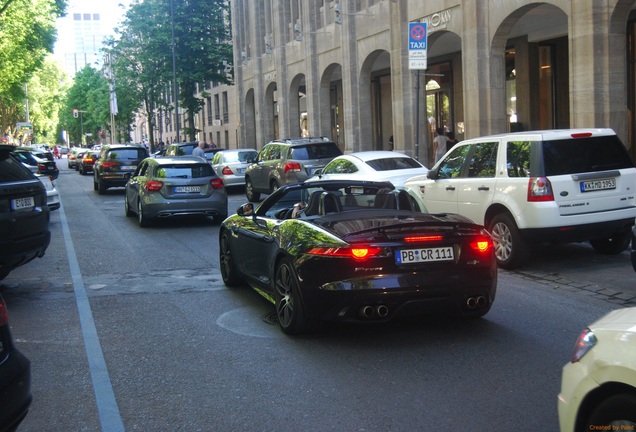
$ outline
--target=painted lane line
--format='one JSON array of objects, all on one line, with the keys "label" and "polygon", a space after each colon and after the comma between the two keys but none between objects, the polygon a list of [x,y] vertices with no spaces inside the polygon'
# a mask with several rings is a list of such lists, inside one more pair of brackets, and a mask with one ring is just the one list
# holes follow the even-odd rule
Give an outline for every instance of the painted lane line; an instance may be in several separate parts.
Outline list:
[{"label": "painted lane line", "polygon": [[123,423],[118,407],[106,365],[86,291],[72,239],[62,203],[59,210],[64,240],[70,269],[83,337],[87,355],[88,363],[94,390],[102,431],[113,432],[125,431]]}]

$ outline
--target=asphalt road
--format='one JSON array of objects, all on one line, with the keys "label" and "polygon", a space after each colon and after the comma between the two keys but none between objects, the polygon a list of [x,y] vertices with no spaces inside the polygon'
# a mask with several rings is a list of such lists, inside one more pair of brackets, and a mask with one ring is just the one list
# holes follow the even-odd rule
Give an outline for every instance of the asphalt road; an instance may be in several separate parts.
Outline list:
[{"label": "asphalt road", "polygon": [[[630,267],[628,252],[612,257],[596,255],[588,245],[568,245],[539,250],[520,272],[500,271],[497,298],[490,313],[478,321],[416,320],[369,326],[329,325],[315,335],[297,338],[286,337],[271,320],[273,307],[249,288],[226,289],[218,271],[218,225],[205,221],[165,222],[144,230],[124,215],[123,189],[113,189],[102,197],[93,191],[91,178],[67,169],[63,158],[58,182],[63,208],[51,215],[52,242],[46,256],[12,272],[0,286],[8,305],[13,334],[19,348],[32,362],[34,402],[20,431],[332,431],[426,431],[430,430],[475,431],[552,431],[558,429],[556,402],[562,366],[568,361],[577,334],[587,324],[613,308],[636,305],[636,275]],[[231,193],[230,210],[247,200],[241,192]]]}]

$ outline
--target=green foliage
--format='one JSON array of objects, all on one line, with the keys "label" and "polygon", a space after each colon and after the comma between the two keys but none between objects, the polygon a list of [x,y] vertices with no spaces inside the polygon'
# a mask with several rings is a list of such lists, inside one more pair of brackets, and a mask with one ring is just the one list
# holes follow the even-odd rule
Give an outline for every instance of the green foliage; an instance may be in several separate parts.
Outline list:
[{"label": "green foliage", "polygon": [[[88,143],[97,141],[102,130],[108,130],[110,123],[110,96],[108,80],[98,71],[87,65],[75,75],[74,82],[67,94],[66,100],[59,115],[61,128],[68,132],[70,143]],[[74,118],[73,113],[74,109],[80,110],[79,118]],[[92,135],[82,140],[82,133]]]},{"label": "green foliage", "polygon": [[[203,108],[204,100],[195,96],[197,85],[209,81],[227,83],[223,62],[232,63],[231,33],[228,2],[224,0],[146,0],[140,3],[133,3],[127,13],[126,18],[118,32],[121,38],[112,42],[109,51],[112,56],[117,87],[121,87],[120,80],[124,81],[129,95],[134,98],[144,110],[147,118],[153,118],[157,110],[174,109],[174,103],[168,105],[169,96],[173,93],[172,15],[174,17],[174,31],[176,74],[179,91],[179,105],[185,109],[188,126],[184,130],[195,140],[194,116]],[[151,127],[150,143],[154,144]]]},{"label": "green foliage", "polygon": [[0,120],[3,133],[14,132],[15,122],[24,120],[24,85],[43,64],[47,54],[52,53],[56,35],[55,22],[58,17],[64,15],[67,4],[66,0],[6,0],[0,10],[0,75]]},{"label": "green foliage", "polygon": [[59,64],[50,57],[45,60],[45,62],[42,67],[36,71],[34,75],[29,81],[27,88],[28,92],[30,120],[33,124],[34,135],[33,142],[38,143],[49,143],[51,144],[61,142],[61,136],[58,132],[59,112],[63,105],[68,87],[68,77]]}]

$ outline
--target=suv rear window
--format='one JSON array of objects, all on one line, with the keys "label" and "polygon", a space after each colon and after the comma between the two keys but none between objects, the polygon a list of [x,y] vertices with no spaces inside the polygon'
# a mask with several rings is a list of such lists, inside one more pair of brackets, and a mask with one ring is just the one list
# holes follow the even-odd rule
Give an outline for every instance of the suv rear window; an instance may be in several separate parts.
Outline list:
[{"label": "suv rear window", "polygon": [[186,165],[182,164],[164,165],[157,167],[155,176],[159,178],[182,178],[187,179],[192,178],[211,177],[216,176],[212,166],[206,163],[207,164],[198,164]]},{"label": "suv rear window", "polygon": [[550,176],[619,169],[633,168],[634,164],[626,149],[617,136],[601,136],[587,138],[546,141],[542,143],[545,175]]},{"label": "suv rear window", "polygon": [[0,152],[0,182],[8,182],[18,180],[22,180],[29,179],[33,178],[33,174],[26,168],[22,164],[18,162],[7,152]]},{"label": "suv rear window", "polygon": [[329,142],[325,143],[320,143],[291,147],[291,155],[288,159],[297,160],[305,160],[329,158],[333,158],[341,155],[342,153],[334,142]]},{"label": "suv rear window", "polygon": [[113,160],[134,159],[142,159],[146,157],[144,149],[130,148],[123,148],[121,149],[112,149],[108,152],[107,159]]}]

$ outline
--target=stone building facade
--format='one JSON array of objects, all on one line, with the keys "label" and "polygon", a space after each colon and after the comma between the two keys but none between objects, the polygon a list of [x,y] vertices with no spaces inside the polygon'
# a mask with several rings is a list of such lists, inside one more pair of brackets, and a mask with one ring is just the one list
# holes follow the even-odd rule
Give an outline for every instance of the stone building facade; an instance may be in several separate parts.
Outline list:
[{"label": "stone building facade", "polygon": [[[636,0],[551,0],[540,2],[523,0],[235,0],[231,1],[234,39],[235,90],[240,121],[237,131],[239,146],[259,149],[271,139],[305,135],[331,137],[346,152],[387,148],[392,136],[396,150],[415,156],[430,167],[432,130],[438,126],[454,132],[458,140],[513,130],[590,127],[612,127],[619,135],[632,155],[636,156],[634,135]],[[410,21],[427,23],[427,70],[409,70],[408,29]]]}]

